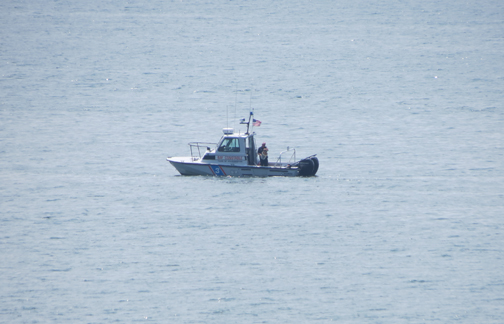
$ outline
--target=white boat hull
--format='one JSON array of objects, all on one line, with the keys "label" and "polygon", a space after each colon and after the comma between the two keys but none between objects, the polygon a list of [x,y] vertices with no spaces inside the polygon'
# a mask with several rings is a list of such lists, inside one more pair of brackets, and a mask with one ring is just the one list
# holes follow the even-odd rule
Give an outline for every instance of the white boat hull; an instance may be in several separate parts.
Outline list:
[{"label": "white boat hull", "polygon": [[239,165],[212,164],[179,160],[168,158],[167,160],[174,166],[181,175],[195,175],[218,176],[239,176],[237,177],[245,176],[261,177],[278,176],[299,176],[299,167],[275,166],[261,166]]}]

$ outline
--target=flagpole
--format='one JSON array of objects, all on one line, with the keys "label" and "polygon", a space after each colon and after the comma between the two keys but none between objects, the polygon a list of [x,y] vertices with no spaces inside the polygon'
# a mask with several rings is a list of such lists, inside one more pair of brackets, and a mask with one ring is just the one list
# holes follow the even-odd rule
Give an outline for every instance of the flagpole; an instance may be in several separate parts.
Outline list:
[{"label": "flagpole", "polygon": [[253,112],[251,111],[249,115],[249,122],[247,124],[247,134],[249,134],[249,130],[251,121],[252,120]]}]

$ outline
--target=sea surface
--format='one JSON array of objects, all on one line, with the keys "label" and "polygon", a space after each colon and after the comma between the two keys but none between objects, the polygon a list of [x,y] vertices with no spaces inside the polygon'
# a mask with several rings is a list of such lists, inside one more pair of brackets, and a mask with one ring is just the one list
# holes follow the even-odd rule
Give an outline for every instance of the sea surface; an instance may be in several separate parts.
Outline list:
[{"label": "sea surface", "polygon": [[[499,0],[465,1],[362,0],[320,1],[285,0],[61,1],[4,0],[0,4],[0,323],[504,323],[504,3]],[[188,141],[217,142],[225,126],[243,130],[237,122],[252,110],[263,125],[255,128],[258,142],[267,142],[272,160],[289,145],[300,158],[316,153],[321,163],[316,178],[181,177],[165,157],[189,155]]]}]

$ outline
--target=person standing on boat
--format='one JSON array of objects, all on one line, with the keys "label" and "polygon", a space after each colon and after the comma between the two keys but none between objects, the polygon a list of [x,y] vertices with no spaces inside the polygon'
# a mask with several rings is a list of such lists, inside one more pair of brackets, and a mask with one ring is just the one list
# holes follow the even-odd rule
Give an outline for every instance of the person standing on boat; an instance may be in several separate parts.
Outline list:
[{"label": "person standing on boat", "polygon": [[268,166],[268,148],[266,147],[266,143],[262,143],[262,145],[258,150],[258,154],[260,158],[260,165],[263,166]]}]

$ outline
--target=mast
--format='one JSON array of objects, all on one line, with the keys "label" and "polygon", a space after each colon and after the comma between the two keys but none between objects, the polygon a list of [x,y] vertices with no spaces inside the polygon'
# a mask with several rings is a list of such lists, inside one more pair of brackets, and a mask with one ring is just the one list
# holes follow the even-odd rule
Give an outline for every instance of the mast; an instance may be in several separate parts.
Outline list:
[{"label": "mast", "polygon": [[249,132],[250,125],[252,118],[253,114],[252,110],[249,115],[249,120],[247,124],[247,131],[246,133],[248,136]]}]

